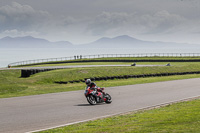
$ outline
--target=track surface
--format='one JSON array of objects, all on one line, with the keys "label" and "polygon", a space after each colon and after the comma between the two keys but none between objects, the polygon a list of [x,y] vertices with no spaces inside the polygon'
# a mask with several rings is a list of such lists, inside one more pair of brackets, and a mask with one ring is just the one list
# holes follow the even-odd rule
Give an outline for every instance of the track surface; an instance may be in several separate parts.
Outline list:
[{"label": "track surface", "polygon": [[[124,66],[122,67],[127,66],[132,66],[130,65],[71,65],[67,66],[54,66],[40,67],[26,67],[12,68],[0,68],[0,70],[6,70],[21,69],[19,70],[24,69],[53,69],[56,68],[54,69],[58,68],[56,69],[65,68],[76,68],[91,67],[106,67],[113,66],[111,67],[118,66]],[[138,67],[143,67],[158,66],[165,66],[163,65],[135,65]]]},{"label": "track surface", "polygon": [[106,88],[105,91],[109,93],[113,97],[113,102],[110,104],[102,104],[94,106],[90,106],[87,102],[83,94],[85,90],[78,91],[58,93],[30,96],[0,99],[0,132],[5,133],[10,132],[14,132],[18,133],[27,132],[33,131],[41,129],[49,128],[65,124],[92,119],[108,115],[123,113],[140,109],[162,104],[181,100],[193,97],[200,96],[200,78],[191,79],[171,81],[145,84],[123,86]]}]

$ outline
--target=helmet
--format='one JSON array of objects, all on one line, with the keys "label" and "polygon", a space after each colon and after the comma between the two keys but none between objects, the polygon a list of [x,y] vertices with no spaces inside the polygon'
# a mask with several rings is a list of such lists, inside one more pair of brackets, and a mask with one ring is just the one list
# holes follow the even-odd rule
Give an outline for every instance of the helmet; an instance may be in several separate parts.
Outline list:
[{"label": "helmet", "polygon": [[91,80],[89,79],[88,79],[85,81],[86,85],[90,85],[91,84]]}]

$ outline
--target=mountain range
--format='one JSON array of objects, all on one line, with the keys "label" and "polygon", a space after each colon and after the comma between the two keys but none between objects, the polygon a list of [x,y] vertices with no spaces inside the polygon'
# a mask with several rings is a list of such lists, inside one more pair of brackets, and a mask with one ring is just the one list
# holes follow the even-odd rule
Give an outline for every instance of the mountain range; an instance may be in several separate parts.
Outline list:
[{"label": "mountain range", "polygon": [[16,38],[9,37],[5,37],[1,39],[0,40],[0,48],[53,48],[74,47],[72,46],[74,45],[69,42],[65,41],[55,42],[51,42],[47,40],[39,38],[35,38],[31,36],[27,36],[23,37],[14,37]]},{"label": "mountain range", "polygon": [[75,45],[67,41],[51,42],[47,40],[39,38],[35,38],[31,36],[19,37],[11,38],[13,37],[5,37],[1,39],[0,40],[0,48],[180,48],[182,47],[187,48],[196,47],[200,47],[200,45],[196,44],[177,43],[169,42],[161,42],[145,41],[134,38],[127,35],[121,35],[123,36],[118,36],[113,38],[109,38],[105,37],[99,39],[95,41],[90,43],[84,44]]}]

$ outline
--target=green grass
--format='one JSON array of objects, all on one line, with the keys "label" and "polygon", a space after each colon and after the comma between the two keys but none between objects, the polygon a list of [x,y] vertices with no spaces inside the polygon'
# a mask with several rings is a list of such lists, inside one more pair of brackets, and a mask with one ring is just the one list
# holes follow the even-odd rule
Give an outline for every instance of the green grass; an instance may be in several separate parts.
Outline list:
[{"label": "green grass", "polygon": [[39,132],[42,133],[77,133],[122,133],[120,132],[127,133],[199,133],[200,131],[200,99],[199,99],[191,101],[183,102],[165,106],[165,107],[150,110],[146,110],[137,112],[133,112],[129,114],[116,116],[98,120],[86,122],[55,129]]},{"label": "green grass", "polygon": [[54,71],[43,73],[36,75],[34,76],[36,76],[38,80],[36,81],[39,83],[54,83],[55,81],[59,82],[60,81],[65,81],[80,80],[85,78],[100,77],[113,76],[132,75],[148,74],[163,73],[183,72],[189,72],[196,71],[200,71],[200,63],[196,63],[186,64],[186,62],[184,66],[184,64],[180,65],[176,65],[169,67],[165,66],[145,67],[101,67],[95,68],[97,67],[87,68],[78,68],[66,69],[62,69]]},{"label": "green grass", "polygon": [[[0,98],[13,97],[31,95],[43,94],[50,93],[70,91],[79,90],[83,90],[85,86],[85,83],[61,84],[57,84],[53,82],[58,81],[66,81],[75,80],[92,77],[113,76],[119,75],[138,74],[158,73],[165,72],[171,72],[194,71],[200,71],[200,63],[182,63],[182,65],[176,65],[169,67],[163,66],[165,67],[113,67],[83,68],[63,69],[50,71],[46,72],[42,72],[34,75],[28,78],[20,78],[21,73],[20,70],[0,70]],[[199,78],[200,75],[192,75],[173,76],[163,77],[154,77],[148,78],[128,79],[101,81],[96,82],[98,86],[105,87],[114,86],[118,86],[136,84],[149,83],[153,82],[173,80],[180,79],[195,78]]]},{"label": "green grass", "polygon": [[53,64],[42,64],[27,66],[21,66],[24,67],[39,67],[54,66],[70,66],[74,65],[72,66],[77,65],[131,65],[131,63],[129,62],[79,62],[75,63],[67,63]]},{"label": "green grass", "polygon": [[[16,66],[14,67],[24,67],[41,66],[61,66],[73,64],[74,65],[79,65],[80,63],[68,63],[71,61],[75,61],[73,62],[80,61],[89,61],[94,60],[92,61],[99,60],[118,60],[118,62],[95,62],[87,63],[81,62],[82,65],[83,64],[130,64],[130,62],[124,62],[121,60],[134,60],[136,62],[139,60],[181,60],[185,61],[194,60],[200,60],[200,57],[160,57],[157,56],[153,57],[116,57],[102,58],[86,59],[81,59],[66,61],[68,60],[64,61],[58,61],[38,63],[32,64],[27,65],[29,66],[24,65]],[[50,64],[44,64],[46,63],[52,63]]]},{"label": "green grass", "polygon": [[[66,81],[79,80],[83,80],[84,78],[99,77],[113,76],[134,75],[149,74],[162,73],[185,72],[200,71],[200,62],[173,62],[170,67],[166,66],[142,67],[133,67],[129,66],[125,67],[100,67],[82,68],[78,68],[62,69],[45,72],[40,72],[42,73],[35,74],[28,78],[20,78],[21,74],[21,70],[0,70],[0,98],[11,97],[42,94],[60,92],[79,90],[84,89],[85,85],[84,83],[62,84],[57,84],[54,82]],[[137,79],[115,80],[101,81],[97,82],[98,86],[105,86],[103,87],[116,86],[147,83],[162,81],[181,79],[194,78],[199,78],[200,75],[186,75],[182,76],[177,76],[159,77],[143,78]],[[77,65],[112,64],[130,64],[126,63],[117,62],[113,63],[105,62],[94,62],[92,63],[70,63],[67,65]],[[137,65],[165,65],[165,62],[140,62],[142,63],[137,63]]]},{"label": "green grass", "polygon": [[[20,66],[23,67],[40,67],[55,66],[69,66],[84,65],[130,65],[135,62],[78,62],[80,63],[76,62],[78,63],[68,63],[52,64],[42,64],[27,66]],[[171,62],[173,63],[167,62],[136,62],[136,65],[165,65],[169,63],[172,65],[179,66],[177,65],[182,65],[180,66],[190,64],[192,65],[193,64],[195,65],[200,63],[198,62]],[[15,68],[17,67],[12,67]]]},{"label": "green grass", "polygon": [[[109,67],[87,68],[78,68],[57,70],[39,73],[32,76],[28,78],[20,78],[20,70],[0,70],[0,98],[14,97],[21,96],[42,94],[60,92],[80,90],[84,89],[85,85],[84,83],[64,84],[57,84],[53,82],[58,81],[64,81],[77,80],[85,78],[94,77],[113,76],[126,75],[149,74],[155,73],[178,72],[200,71],[200,63],[196,62],[181,63],[173,62],[170,67],[165,66],[147,67]],[[197,100],[170,105],[162,108],[152,110],[140,111],[136,113],[134,112],[127,115],[122,115],[78,124],[46,131],[43,132],[53,133],[56,132],[62,133],[69,132],[74,133],[85,132],[90,133],[94,132],[101,133],[136,132],[136,133],[147,132],[169,133],[173,132],[177,133],[181,132],[185,133],[189,132],[193,132],[195,133],[200,132],[200,99]],[[194,74],[190,75],[169,76],[165,77],[155,77],[132,79],[117,79],[113,80],[101,81],[96,82],[98,86],[105,87],[118,86],[139,84],[165,81],[183,79],[196,78],[200,78],[200,74]],[[97,63],[75,63],[59,64],[62,65],[96,65],[101,64],[131,64],[129,63],[123,63],[119,62],[117,63],[99,62]],[[165,65],[165,62],[140,62],[142,63],[137,63],[137,65]],[[190,58],[193,59],[200,59],[198,58]]]}]

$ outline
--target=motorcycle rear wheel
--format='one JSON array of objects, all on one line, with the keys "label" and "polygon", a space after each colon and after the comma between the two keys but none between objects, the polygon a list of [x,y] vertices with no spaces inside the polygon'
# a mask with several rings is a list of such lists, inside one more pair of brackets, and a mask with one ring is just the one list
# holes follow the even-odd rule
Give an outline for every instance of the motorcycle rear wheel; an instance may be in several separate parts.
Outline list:
[{"label": "motorcycle rear wheel", "polygon": [[92,105],[96,105],[97,103],[95,97],[92,95],[90,95],[86,97],[89,104],[90,103]]}]

